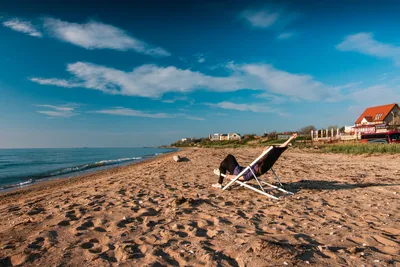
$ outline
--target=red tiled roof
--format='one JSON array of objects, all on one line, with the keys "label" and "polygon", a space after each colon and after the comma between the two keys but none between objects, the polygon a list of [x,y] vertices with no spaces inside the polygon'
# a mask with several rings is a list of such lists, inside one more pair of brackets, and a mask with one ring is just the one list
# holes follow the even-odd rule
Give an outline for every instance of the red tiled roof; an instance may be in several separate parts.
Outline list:
[{"label": "red tiled roof", "polygon": [[[378,106],[367,108],[357,120],[355,123],[356,124],[360,124],[364,117],[367,121],[371,122],[376,121],[383,121],[390,112],[396,105],[399,109],[399,106],[398,105],[394,103],[395,104],[390,104],[386,105]],[[375,120],[377,114],[383,114],[379,117],[380,118]]]}]

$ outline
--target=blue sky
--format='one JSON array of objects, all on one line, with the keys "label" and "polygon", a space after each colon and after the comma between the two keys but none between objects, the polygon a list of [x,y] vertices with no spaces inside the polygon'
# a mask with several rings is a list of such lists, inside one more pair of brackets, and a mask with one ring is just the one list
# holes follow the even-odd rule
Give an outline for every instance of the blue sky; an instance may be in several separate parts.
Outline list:
[{"label": "blue sky", "polygon": [[80,147],[147,146],[167,144],[185,137],[202,137],[214,132],[263,133],[267,131],[290,131],[312,124],[319,128],[331,125],[352,125],[364,109],[370,106],[400,102],[400,39],[398,35],[400,4],[396,1],[240,1],[122,1],[115,3],[106,1],[31,1],[1,1],[0,6],[0,126],[0,147]]}]

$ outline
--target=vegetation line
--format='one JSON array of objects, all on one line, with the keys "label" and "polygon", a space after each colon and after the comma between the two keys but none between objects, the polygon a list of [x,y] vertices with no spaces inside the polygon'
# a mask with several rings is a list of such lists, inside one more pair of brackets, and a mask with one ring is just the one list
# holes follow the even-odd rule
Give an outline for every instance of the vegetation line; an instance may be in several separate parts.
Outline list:
[{"label": "vegetation line", "polygon": [[400,153],[400,144],[333,144],[329,145],[325,145],[322,147],[322,151],[327,152],[339,153],[352,154],[373,154],[377,153],[394,154]]}]

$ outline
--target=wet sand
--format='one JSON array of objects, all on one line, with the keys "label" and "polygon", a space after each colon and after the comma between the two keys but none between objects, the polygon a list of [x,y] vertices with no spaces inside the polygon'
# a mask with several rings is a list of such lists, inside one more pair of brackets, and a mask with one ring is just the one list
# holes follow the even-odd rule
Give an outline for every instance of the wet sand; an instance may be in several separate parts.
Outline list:
[{"label": "wet sand", "polygon": [[[293,149],[286,151],[274,166],[287,190],[294,191],[295,195],[275,201],[239,186],[225,192],[210,186],[219,179],[212,171],[229,152],[236,156],[241,164],[249,163],[262,152],[262,148],[240,149],[187,149],[144,162],[71,179],[55,181],[0,195],[0,266],[234,266],[400,266],[400,160],[394,155],[360,156],[314,153]],[[188,159],[181,162],[172,161],[172,156],[177,154]],[[272,175],[266,175],[267,180],[273,181]]]}]

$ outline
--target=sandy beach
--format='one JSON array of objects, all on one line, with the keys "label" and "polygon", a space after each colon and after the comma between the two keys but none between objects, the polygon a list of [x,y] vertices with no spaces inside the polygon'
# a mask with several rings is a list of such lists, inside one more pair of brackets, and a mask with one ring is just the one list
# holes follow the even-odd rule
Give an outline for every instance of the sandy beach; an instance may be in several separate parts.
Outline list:
[{"label": "sandy beach", "polygon": [[[55,181],[0,195],[0,266],[258,266],[400,266],[400,163],[396,155],[350,155],[313,153],[291,148],[283,154],[274,167],[280,176],[286,189],[293,191],[294,195],[278,201],[271,200],[250,190],[238,187],[225,191],[210,186],[219,179],[212,171],[229,152],[235,155],[241,164],[249,163],[262,152],[262,148],[244,148],[238,149],[187,149],[140,163],[70,179]],[[181,162],[173,162],[172,155],[179,155],[188,159]]]}]

